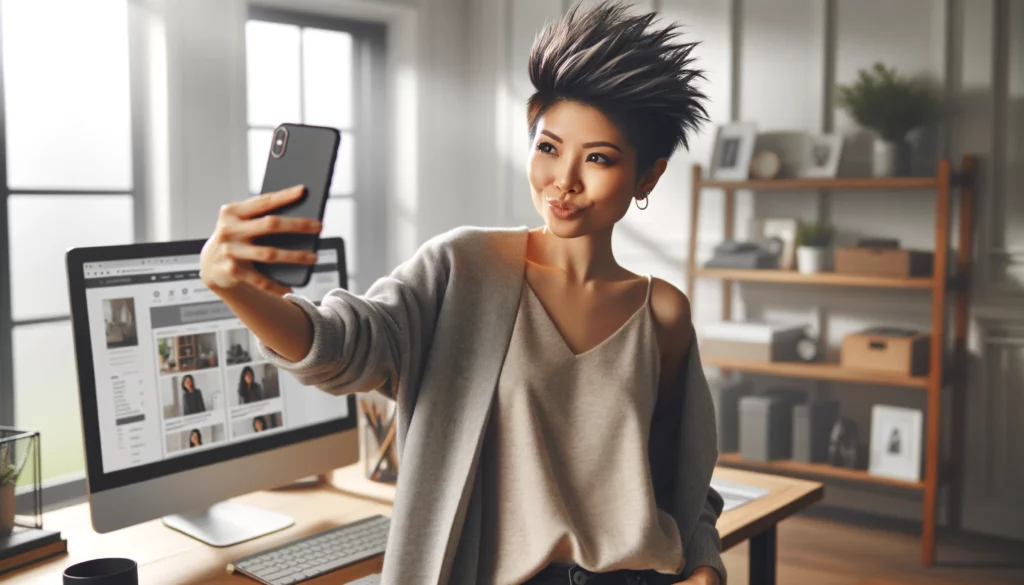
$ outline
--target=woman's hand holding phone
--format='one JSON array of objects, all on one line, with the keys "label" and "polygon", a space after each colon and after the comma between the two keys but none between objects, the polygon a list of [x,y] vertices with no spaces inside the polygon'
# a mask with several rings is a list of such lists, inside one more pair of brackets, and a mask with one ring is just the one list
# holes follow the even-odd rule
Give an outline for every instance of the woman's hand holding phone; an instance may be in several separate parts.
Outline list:
[{"label": "woman's hand holding phone", "polygon": [[253,238],[266,235],[291,233],[300,234],[318,234],[322,229],[321,222],[311,219],[273,215],[272,211],[300,200],[306,191],[301,185],[222,206],[214,232],[201,251],[200,278],[213,291],[232,289],[244,283],[265,291],[281,295],[290,292],[289,288],[268,278],[254,268],[252,262],[303,264],[315,264],[318,255],[314,252],[292,250],[252,244]]}]

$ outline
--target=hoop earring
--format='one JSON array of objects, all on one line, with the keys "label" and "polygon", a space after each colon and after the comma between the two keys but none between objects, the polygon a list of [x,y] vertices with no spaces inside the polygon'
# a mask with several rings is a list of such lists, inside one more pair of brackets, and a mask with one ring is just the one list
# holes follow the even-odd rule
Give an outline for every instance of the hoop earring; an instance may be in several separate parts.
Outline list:
[{"label": "hoop earring", "polygon": [[650,191],[646,191],[642,199],[645,201],[645,205],[642,207],[640,207],[639,200],[635,198],[635,203],[637,208],[641,210],[645,210],[649,205],[649,201]]}]

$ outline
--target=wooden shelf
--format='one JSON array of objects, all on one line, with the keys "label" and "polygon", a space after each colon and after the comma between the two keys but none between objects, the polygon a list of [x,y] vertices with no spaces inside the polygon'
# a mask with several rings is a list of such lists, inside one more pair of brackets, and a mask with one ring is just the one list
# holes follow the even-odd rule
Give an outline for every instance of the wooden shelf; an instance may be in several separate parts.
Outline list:
[{"label": "wooden shelf", "polygon": [[812,274],[803,274],[793,270],[759,269],[727,269],[707,268],[696,270],[696,276],[703,278],[716,278],[726,280],[755,282],[866,287],[906,289],[931,289],[934,283],[932,278],[895,278],[841,274],[829,272]]},{"label": "wooden shelf", "polygon": [[847,190],[906,190],[935,189],[938,184],[938,179],[933,176],[928,177],[897,177],[879,178],[869,177],[814,179],[782,179],[731,181],[723,181],[705,180],[700,183],[701,187],[708,188],[762,190],[815,190],[824,189]]},{"label": "wooden shelf", "polygon": [[928,380],[927,376],[910,376],[846,368],[838,364],[830,363],[776,362],[752,362],[740,360],[730,360],[705,355],[702,359],[703,364],[730,370],[786,377],[847,382],[921,389],[928,390]]},{"label": "wooden shelf", "polygon": [[728,467],[734,467],[752,470],[821,478],[828,478],[890,486],[909,489],[924,490],[924,483],[870,475],[867,471],[838,467],[823,463],[807,463],[790,460],[779,460],[767,462],[744,460],[737,452],[719,453],[718,463]]}]

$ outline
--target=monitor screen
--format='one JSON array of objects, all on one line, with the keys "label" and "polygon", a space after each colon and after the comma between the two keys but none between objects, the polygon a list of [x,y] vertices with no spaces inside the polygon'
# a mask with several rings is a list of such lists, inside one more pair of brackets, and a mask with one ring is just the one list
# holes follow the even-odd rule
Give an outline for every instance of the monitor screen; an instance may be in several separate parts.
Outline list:
[{"label": "monitor screen", "polygon": [[[90,459],[100,454],[98,470],[93,460],[88,467],[105,475],[149,467],[156,476],[161,463],[182,459],[204,464],[253,449],[240,446],[267,438],[349,417],[350,402],[300,384],[295,378],[261,358],[254,336],[231,311],[199,278],[199,253],[88,261],[80,264],[86,321],[76,314],[79,340],[87,322],[96,413],[86,413],[98,432],[98,450],[90,450]],[[344,262],[339,263],[339,248],[322,248],[310,284],[294,292],[317,302],[329,291],[342,285]],[[185,460],[170,468],[188,466]],[[223,457],[210,456],[220,450]]]}]

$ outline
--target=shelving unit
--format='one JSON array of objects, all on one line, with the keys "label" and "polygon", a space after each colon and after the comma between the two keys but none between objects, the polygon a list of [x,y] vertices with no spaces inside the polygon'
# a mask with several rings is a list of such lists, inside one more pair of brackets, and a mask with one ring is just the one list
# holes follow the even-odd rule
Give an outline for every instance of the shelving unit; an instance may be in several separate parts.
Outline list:
[{"label": "shelving unit", "polygon": [[[935,563],[936,504],[940,478],[941,395],[944,384],[952,384],[953,398],[951,436],[952,454],[943,478],[949,482],[953,521],[958,522],[960,452],[956,447],[962,440],[963,390],[968,301],[969,268],[972,252],[975,158],[965,156],[959,172],[954,173],[947,158],[939,160],[935,177],[796,179],[730,181],[704,180],[700,164],[693,167],[690,233],[686,288],[692,304],[695,300],[695,283],[698,278],[722,279],[722,319],[732,319],[732,285],[736,282],[926,290],[931,295],[930,370],[926,376],[905,376],[846,368],[834,363],[765,363],[704,357],[704,364],[722,369],[783,377],[845,382],[890,387],[897,391],[925,391],[927,395],[923,482],[911,482],[874,476],[865,471],[842,468],[820,463],[785,461],[757,462],[742,459],[738,453],[720,453],[719,464],[753,470],[923,491],[922,560],[926,565]],[[750,190],[757,196],[770,196],[771,191],[805,191],[930,190],[935,192],[935,229],[933,275],[926,278],[887,278],[828,273],[806,275],[786,270],[753,270],[707,269],[697,267],[696,254],[702,195],[708,189],[722,190],[724,197],[724,237],[729,240],[734,235],[736,190]],[[951,189],[959,189],[958,239],[955,260],[950,260]],[[952,350],[947,357],[946,333],[952,320]],[[952,317],[947,319],[948,298],[954,297]],[[950,264],[956,265],[951,275]]]}]

